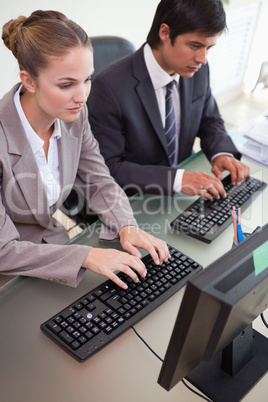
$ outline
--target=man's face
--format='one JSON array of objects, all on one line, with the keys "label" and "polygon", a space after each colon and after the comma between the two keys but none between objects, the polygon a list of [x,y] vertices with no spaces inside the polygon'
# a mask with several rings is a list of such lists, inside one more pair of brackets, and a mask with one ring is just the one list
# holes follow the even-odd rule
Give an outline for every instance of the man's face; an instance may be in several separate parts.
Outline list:
[{"label": "man's face", "polygon": [[177,73],[182,77],[192,77],[204,63],[206,65],[206,58],[209,49],[215,45],[219,35],[211,36],[209,37],[198,32],[191,32],[176,36],[173,46],[169,37],[169,29],[166,25],[167,31],[163,30],[161,38],[161,33],[160,31],[161,44],[154,52],[156,59],[162,68],[170,75]]}]

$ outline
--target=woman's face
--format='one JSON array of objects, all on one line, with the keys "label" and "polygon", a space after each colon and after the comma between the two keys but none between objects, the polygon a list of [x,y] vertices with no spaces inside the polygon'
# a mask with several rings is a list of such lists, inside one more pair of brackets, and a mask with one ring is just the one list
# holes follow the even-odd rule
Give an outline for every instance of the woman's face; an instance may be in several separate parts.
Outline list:
[{"label": "woman's face", "polygon": [[34,94],[39,115],[39,113],[45,117],[54,119],[58,118],[66,122],[70,122],[77,119],[81,110],[83,105],[86,101],[91,89],[91,77],[94,72],[93,61],[93,53],[91,49],[84,47],[74,47],[68,53],[63,56],[55,57],[50,57],[49,66],[44,70],[39,72],[39,76],[34,86]]}]

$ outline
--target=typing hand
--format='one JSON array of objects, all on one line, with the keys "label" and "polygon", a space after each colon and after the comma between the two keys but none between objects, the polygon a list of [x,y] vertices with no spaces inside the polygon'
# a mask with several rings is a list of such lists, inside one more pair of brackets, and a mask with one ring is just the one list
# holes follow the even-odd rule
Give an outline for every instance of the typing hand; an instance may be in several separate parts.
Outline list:
[{"label": "typing hand", "polygon": [[157,265],[162,263],[163,261],[167,261],[170,256],[168,248],[166,242],[155,237],[143,231],[139,228],[135,226],[124,226],[120,231],[120,240],[122,247],[134,256],[141,258],[141,254],[136,247],[142,248],[148,252],[152,257],[154,261]]},{"label": "typing hand", "polygon": [[181,192],[191,196],[195,195],[199,195],[210,200],[214,198],[218,199],[221,197],[226,199],[226,193],[221,181],[217,178],[208,174],[201,172],[188,172],[184,171],[182,179],[182,187]]},{"label": "typing hand", "polygon": [[245,178],[249,176],[249,167],[238,160],[232,157],[225,155],[219,155],[213,160],[212,169],[211,169],[214,174],[217,178],[221,180],[222,178],[222,172],[225,170],[229,171],[231,175],[231,181],[233,185],[236,184],[240,184]]},{"label": "typing hand", "polygon": [[146,277],[146,268],[140,258],[128,254],[128,253],[119,251],[114,249],[108,249],[92,248],[89,253],[87,257],[82,265],[82,267],[90,270],[95,273],[105,276],[114,282],[120,287],[126,290],[127,286],[115,273],[115,271],[119,271],[123,272],[129,276],[134,282],[138,282],[138,277],[136,272],[142,277]]}]

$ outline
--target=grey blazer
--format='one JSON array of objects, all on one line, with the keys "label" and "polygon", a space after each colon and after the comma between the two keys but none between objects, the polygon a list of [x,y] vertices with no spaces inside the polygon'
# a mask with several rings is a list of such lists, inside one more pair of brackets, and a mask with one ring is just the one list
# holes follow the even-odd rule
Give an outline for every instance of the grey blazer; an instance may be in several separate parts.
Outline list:
[{"label": "grey blazer", "polygon": [[[153,86],[144,60],[143,46],[134,53],[114,63],[99,73],[93,81],[91,93],[88,99],[89,119],[94,135],[99,143],[101,151],[113,177],[130,195],[136,184],[143,192],[158,192],[157,185],[166,194],[172,194],[176,168],[170,168],[166,139]],[[181,126],[179,140],[179,163],[191,155],[194,141],[197,136],[201,138],[201,147],[209,160],[216,154],[222,152],[230,153],[239,158],[240,154],[227,134],[215,100],[211,93],[208,66],[204,65],[192,78],[180,78]]]},{"label": "grey blazer", "polygon": [[83,109],[77,121],[69,123],[60,122],[62,135],[58,142],[61,188],[60,198],[56,204],[49,208],[47,199],[33,153],[16,110],[13,99],[14,93],[18,89],[19,83],[0,100],[0,184],[1,188],[0,199],[0,270],[2,274],[34,276],[75,286],[79,283],[85,270],[81,266],[89,251],[89,247],[77,245],[63,245],[69,239],[66,230],[51,216],[66,199],[74,184],[82,189],[90,204],[90,208],[98,213],[103,223],[112,230],[114,238],[120,229],[127,224],[137,225],[126,195],[110,175],[102,157],[99,152],[98,144],[93,135],[89,126],[86,105]]}]

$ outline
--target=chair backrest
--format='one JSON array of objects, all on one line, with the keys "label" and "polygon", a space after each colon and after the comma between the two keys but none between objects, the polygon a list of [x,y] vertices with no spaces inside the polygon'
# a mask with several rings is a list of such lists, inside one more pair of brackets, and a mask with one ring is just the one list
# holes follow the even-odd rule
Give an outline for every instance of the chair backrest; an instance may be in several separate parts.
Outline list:
[{"label": "chair backrest", "polygon": [[126,39],[120,37],[114,36],[96,36],[91,38],[91,40],[94,51],[94,64],[95,72],[92,79],[102,70],[107,66],[113,62],[117,60],[134,52],[136,47],[131,42]]}]

